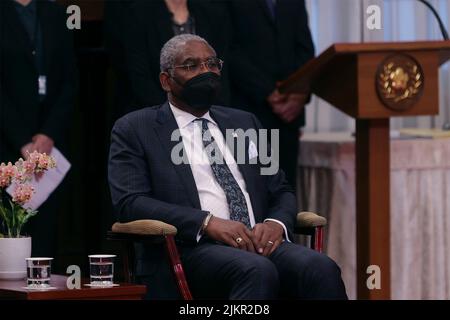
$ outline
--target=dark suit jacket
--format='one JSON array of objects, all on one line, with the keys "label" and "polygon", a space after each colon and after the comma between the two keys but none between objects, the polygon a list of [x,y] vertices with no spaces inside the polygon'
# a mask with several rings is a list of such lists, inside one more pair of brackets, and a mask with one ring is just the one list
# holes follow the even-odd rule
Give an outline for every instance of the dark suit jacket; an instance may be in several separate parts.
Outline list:
[{"label": "dark suit jacket", "polygon": [[314,48],[308,24],[307,14],[304,0],[277,0],[277,13],[275,21],[271,15],[265,0],[229,0],[229,6],[233,31],[233,44],[230,75],[232,83],[231,91],[233,105],[239,105],[256,114],[265,126],[273,127],[273,119],[277,116],[272,113],[266,101],[267,96],[274,90],[277,82],[286,78],[314,56]]},{"label": "dark suit jacket", "polygon": [[[114,207],[120,221],[129,221],[141,219],[155,219],[174,225],[178,230],[178,240],[187,243],[196,244],[196,237],[207,212],[201,210],[199,198],[192,172],[189,164],[174,165],[171,160],[171,150],[181,141],[171,141],[172,132],[179,128],[167,102],[159,107],[146,108],[130,113],[117,121],[112,131],[109,164],[109,181]],[[293,230],[296,214],[296,200],[291,188],[287,183],[281,170],[275,175],[260,175],[261,164],[250,164],[238,165],[246,183],[255,216],[256,224],[267,218],[271,218],[283,221],[289,232]],[[211,116],[218,124],[225,137],[225,129],[257,129],[262,128],[255,116],[249,113],[235,109],[213,106],[210,112]]]},{"label": "dark suit jacket", "polygon": [[38,90],[38,75],[28,36],[11,1],[1,1],[0,6],[0,160],[15,161],[19,155],[20,148],[31,140],[32,136],[38,133],[44,133],[53,139],[57,146],[62,140],[67,127],[73,105],[76,84],[75,69],[75,62],[72,39],[69,31],[66,26],[67,17],[62,7],[52,2],[39,0],[37,4],[37,12],[42,31],[45,65],[47,80],[47,95],[43,102],[39,103]]},{"label": "dark suit jacket", "polygon": [[[128,33],[127,60],[134,98],[134,109],[163,103],[166,99],[166,94],[162,89],[159,81],[160,65],[160,51],[164,44],[175,35],[172,29],[172,17],[163,0],[139,0],[135,2],[134,15],[129,23],[131,29]],[[216,51],[218,56],[225,62],[222,72],[222,91],[218,101],[222,104],[228,105],[229,101],[228,66],[228,54],[230,38],[230,28],[227,8],[223,0],[188,0],[189,13],[195,18],[196,34],[206,39]]]},{"label": "dark suit jacket", "polygon": [[104,6],[104,33],[105,47],[109,55],[109,60],[115,74],[114,83],[114,103],[110,106],[114,109],[111,111],[114,121],[128,112],[132,102],[133,97],[131,89],[131,81],[129,75],[129,71],[126,62],[126,44],[127,40],[130,36],[130,25],[134,0],[114,0],[112,1],[105,1]]}]

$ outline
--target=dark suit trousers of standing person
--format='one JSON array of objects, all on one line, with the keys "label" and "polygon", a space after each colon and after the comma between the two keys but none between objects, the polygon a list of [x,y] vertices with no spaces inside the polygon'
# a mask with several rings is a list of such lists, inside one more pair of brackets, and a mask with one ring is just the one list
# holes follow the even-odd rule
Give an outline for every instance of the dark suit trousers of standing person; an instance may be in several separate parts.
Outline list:
[{"label": "dark suit trousers of standing person", "polygon": [[295,190],[297,181],[297,170],[298,162],[297,162],[300,146],[299,147],[300,118],[291,123],[286,123],[277,117],[275,115],[274,117],[266,119],[267,123],[265,124],[267,128],[274,129],[279,129],[279,152],[280,168],[284,171],[287,181]]},{"label": "dark suit trousers of standing person", "polygon": [[58,227],[58,218],[61,214],[61,203],[65,182],[63,181],[42,205],[38,209],[38,214],[30,219],[24,227],[24,233],[32,236],[32,256],[37,257],[55,257],[57,253]]}]

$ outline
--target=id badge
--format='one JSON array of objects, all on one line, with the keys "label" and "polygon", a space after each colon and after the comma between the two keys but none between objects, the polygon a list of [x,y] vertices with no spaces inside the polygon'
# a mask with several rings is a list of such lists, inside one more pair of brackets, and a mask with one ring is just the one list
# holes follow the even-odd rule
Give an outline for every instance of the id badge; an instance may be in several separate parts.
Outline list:
[{"label": "id badge", "polygon": [[39,95],[46,95],[47,88],[46,83],[46,76],[42,75],[40,75],[38,79],[38,91]]}]

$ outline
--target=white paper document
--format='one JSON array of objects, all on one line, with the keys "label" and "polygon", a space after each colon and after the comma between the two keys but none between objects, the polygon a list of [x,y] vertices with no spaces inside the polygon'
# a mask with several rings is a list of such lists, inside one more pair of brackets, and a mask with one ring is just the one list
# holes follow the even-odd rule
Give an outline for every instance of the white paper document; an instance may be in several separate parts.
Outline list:
[{"label": "white paper document", "polygon": [[[50,154],[55,160],[56,164],[56,168],[49,169],[45,171],[41,178],[37,182],[34,175],[30,183],[34,188],[35,192],[33,196],[30,201],[25,204],[24,207],[34,210],[37,210],[47,199],[63,180],[68,171],[70,170],[71,164],[57,148],[53,147],[52,151]],[[12,196],[15,186],[13,183],[6,191]]]}]

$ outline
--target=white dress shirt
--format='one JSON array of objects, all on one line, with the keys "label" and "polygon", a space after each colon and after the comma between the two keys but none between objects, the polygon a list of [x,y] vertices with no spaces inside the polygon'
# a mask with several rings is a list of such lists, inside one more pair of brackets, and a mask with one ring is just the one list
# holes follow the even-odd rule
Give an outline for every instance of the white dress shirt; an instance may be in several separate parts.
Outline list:
[{"label": "white dress shirt", "polygon": [[[224,191],[217,181],[211,168],[207,154],[204,149],[202,138],[202,133],[201,122],[195,121],[197,117],[170,104],[171,109],[179,128],[187,158],[189,162],[199,196],[201,209],[209,212],[216,217],[229,220],[230,218],[230,213],[226,196]],[[209,111],[200,118],[208,120],[208,128],[223,156],[226,163],[244,195],[248,210],[251,228],[255,225],[255,219],[253,210],[249,195],[246,187],[246,183],[233,156],[227,146],[224,137],[217,124],[211,117]],[[280,221],[273,219],[265,219],[274,221],[282,225],[285,231],[286,240],[287,238],[287,230],[284,224]],[[201,238],[200,234],[197,239]]]}]

